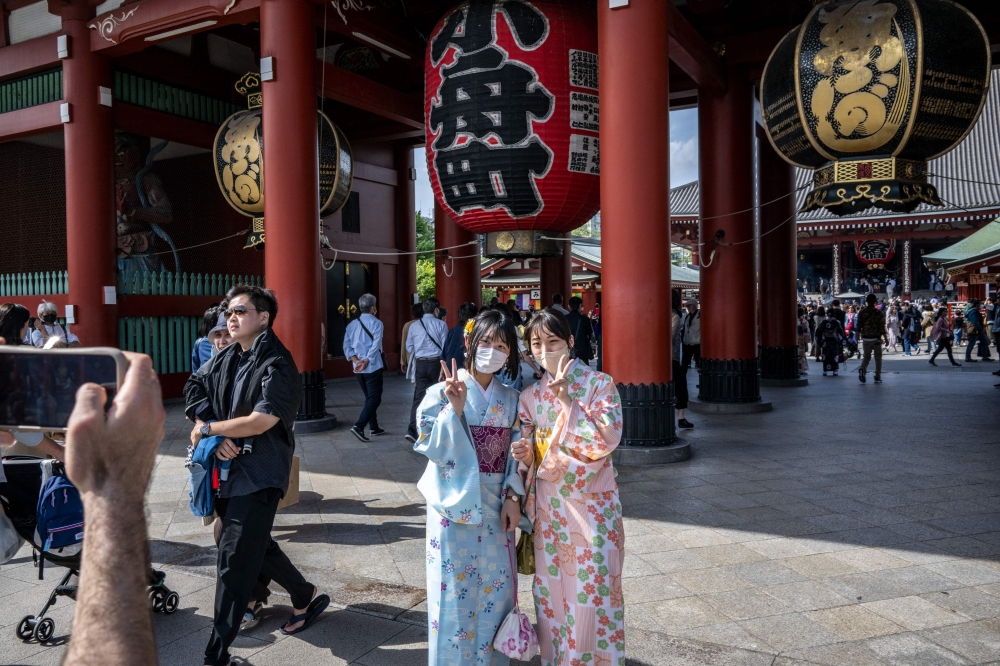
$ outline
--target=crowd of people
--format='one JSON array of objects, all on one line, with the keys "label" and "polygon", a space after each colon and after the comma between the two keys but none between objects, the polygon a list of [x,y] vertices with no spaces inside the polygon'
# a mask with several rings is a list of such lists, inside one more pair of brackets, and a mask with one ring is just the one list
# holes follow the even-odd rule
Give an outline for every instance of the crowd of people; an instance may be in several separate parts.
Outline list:
[{"label": "crowd of people", "polygon": [[1000,346],[1000,330],[993,332],[999,309],[996,296],[989,297],[985,302],[975,299],[949,307],[937,298],[907,301],[897,297],[879,299],[875,293],[868,293],[864,305],[844,304],[837,298],[825,305],[812,300],[799,307],[798,335],[800,350],[800,374],[808,374],[808,357],[823,362],[823,374],[837,376],[840,364],[851,357],[860,357],[859,378],[864,384],[871,357],[875,358],[875,382],[880,383],[883,350],[901,354],[906,357],[926,354],[930,365],[936,366],[939,355],[944,351],[953,367],[962,365],[954,358],[954,350],[965,344],[965,363],[994,362],[989,346]]}]

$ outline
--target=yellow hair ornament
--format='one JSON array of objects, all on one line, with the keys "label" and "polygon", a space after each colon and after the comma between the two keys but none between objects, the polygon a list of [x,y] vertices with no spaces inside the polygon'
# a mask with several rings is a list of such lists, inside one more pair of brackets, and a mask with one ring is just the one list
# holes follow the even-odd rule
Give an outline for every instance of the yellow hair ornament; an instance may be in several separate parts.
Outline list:
[{"label": "yellow hair ornament", "polygon": [[472,331],[474,326],[474,319],[469,319],[466,324],[465,327],[465,334],[467,335],[471,334]]}]

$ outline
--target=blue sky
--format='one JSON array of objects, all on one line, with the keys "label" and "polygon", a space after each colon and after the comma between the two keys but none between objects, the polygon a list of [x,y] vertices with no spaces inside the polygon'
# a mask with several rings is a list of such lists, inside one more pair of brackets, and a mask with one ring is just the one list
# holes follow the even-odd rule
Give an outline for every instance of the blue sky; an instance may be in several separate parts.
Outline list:
[{"label": "blue sky", "polygon": [[[670,112],[670,151],[671,155],[670,174],[671,188],[698,179],[697,108]],[[415,150],[414,160],[417,171],[416,192],[415,191],[416,208],[429,217],[433,215],[433,195],[428,178],[425,151],[423,147]]]}]

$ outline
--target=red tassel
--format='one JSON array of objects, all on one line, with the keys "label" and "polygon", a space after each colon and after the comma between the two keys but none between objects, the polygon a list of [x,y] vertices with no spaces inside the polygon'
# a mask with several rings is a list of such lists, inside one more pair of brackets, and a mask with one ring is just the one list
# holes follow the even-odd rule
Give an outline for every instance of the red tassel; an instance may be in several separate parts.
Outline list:
[{"label": "red tassel", "polygon": [[213,469],[212,486],[213,490],[218,490],[220,486],[219,471],[218,467],[214,467]]}]

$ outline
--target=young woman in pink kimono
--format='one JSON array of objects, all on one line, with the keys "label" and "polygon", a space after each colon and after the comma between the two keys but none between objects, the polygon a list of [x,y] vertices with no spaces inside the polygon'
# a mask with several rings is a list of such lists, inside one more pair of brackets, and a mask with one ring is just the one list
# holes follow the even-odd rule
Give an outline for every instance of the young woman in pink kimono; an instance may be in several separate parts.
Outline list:
[{"label": "young woman in pink kimono", "polygon": [[613,379],[568,356],[573,344],[568,320],[561,313],[546,308],[530,320],[524,335],[533,356],[547,370],[541,380],[521,393],[519,411],[523,438],[512,446],[512,453],[526,473],[525,513],[532,523],[536,573],[533,586],[542,663],[546,666],[624,666],[624,607],[621,576],[624,553],[624,534],[620,504],[611,455],[621,439],[622,417],[620,398]]}]

